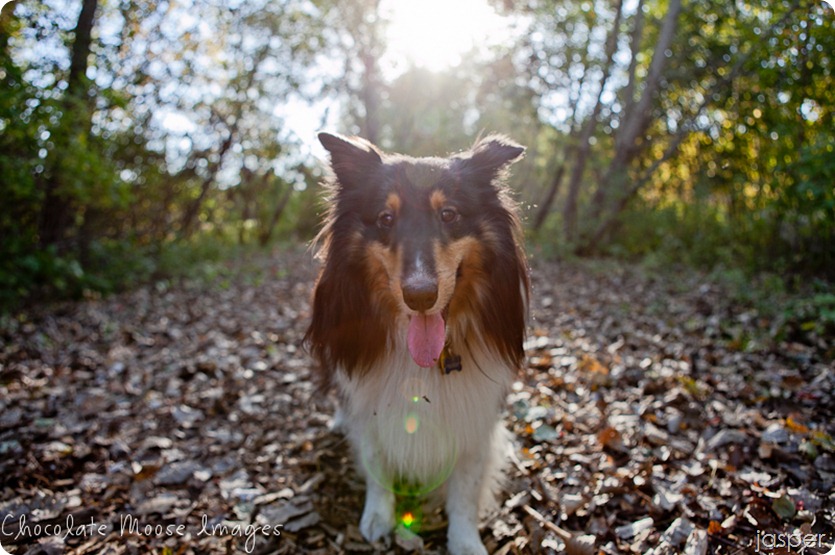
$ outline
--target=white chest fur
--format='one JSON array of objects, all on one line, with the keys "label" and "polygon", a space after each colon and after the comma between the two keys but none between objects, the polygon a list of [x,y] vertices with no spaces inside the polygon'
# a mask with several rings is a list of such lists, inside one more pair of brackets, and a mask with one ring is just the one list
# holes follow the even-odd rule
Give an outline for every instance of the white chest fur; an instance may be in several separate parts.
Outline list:
[{"label": "white chest fur", "polygon": [[405,349],[394,349],[391,356],[361,377],[350,378],[343,372],[338,372],[337,380],[344,402],[345,426],[366,477],[387,488],[407,487],[406,493],[427,493],[445,481],[460,457],[480,453],[491,441],[512,377],[507,368],[489,356],[477,355],[478,365],[471,355],[462,355],[462,371],[445,374],[436,368],[421,368],[415,364]]}]

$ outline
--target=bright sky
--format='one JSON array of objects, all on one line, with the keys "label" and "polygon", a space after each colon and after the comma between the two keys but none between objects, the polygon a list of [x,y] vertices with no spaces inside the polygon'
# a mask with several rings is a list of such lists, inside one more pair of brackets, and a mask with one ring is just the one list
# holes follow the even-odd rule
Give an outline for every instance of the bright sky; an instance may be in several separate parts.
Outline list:
[{"label": "bright sky", "polygon": [[[386,53],[380,63],[385,78],[393,79],[413,65],[434,71],[441,71],[456,66],[473,48],[481,49],[498,44],[507,44],[515,31],[509,19],[498,15],[485,0],[382,0],[380,8],[382,16],[390,23],[386,33],[387,47]],[[308,146],[312,152],[324,159],[324,152],[315,140],[316,131],[322,130],[322,105],[313,107],[295,103],[285,116],[288,125]],[[338,114],[331,113],[327,123],[336,123]],[[344,129],[327,129],[344,133]]]},{"label": "bright sky", "polygon": [[495,12],[485,0],[382,0],[381,11],[385,18],[391,21],[387,34],[388,46],[387,62],[398,72],[404,70],[408,63],[436,71],[446,69],[459,63],[471,49],[506,42],[512,33],[508,20]]}]

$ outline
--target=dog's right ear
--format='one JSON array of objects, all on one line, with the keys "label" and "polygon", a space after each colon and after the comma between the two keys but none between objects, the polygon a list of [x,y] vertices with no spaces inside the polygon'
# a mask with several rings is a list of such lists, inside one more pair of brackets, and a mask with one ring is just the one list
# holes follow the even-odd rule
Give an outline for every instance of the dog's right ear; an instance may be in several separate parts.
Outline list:
[{"label": "dog's right ear", "polygon": [[358,137],[349,138],[324,132],[319,132],[318,137],[320,142],[330,154],[331,160],[331,166],[341,186],[348,187],[358,186],[367,179],[369,174],[376,170],[382,163],[381,153],[373,144],[366,140]]}]

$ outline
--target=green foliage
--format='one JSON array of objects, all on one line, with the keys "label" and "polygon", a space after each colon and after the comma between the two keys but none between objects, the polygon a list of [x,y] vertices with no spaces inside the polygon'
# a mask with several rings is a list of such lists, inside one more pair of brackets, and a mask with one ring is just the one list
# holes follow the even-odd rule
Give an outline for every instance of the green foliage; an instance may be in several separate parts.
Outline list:
[{"label": "green foliage", "polygon": [[24,243],[11,241],[3,245],[3,258],[0,264],[0,310],[14,308],[24,300],[37,301],[59,298],[78,298],[89,292],[109,293],[133,286],[150,278],[153,262],[149,254],[138,250],[126,243],[92,243],[84,265],[79,259],[68,254],[59,254],[54,246],[34,250]]},{"label": "green foliage", "polygon": [[835,291],[828,290],[797,299],[787,304],[783,312],[783,324],[782,331],[787,334],[798,335],[814,334],[821,337],[835,338]]},{"label": "green foliage", "polygon": [[77,261],[60,258],[53,250],[33,251],[15,240],[4,241],[2,256],[0,263],[0,311],[13,306],[23,298],[38,296],[38,290],[44,289],[47,283],[50,289],[61,294],[67,294],[75,288],[77,279],[83,274]]},{"label": "green foliage", "polygon": [[212,283],[229,276],[226,264],[228,260],[246,255],[253,247],[242,246],[231,242],[223,242],[207,236],[203,236],[192,240],[169,243],[162,247],[157,254],[155,270],[153,276],[155,280],[186,280],[204,283]]},{"label": "green foliage", "polygon": [[607,247],[607,253],[633,259],[646,258],[648,263],[662,265],[696,266],[705,269],[710,269],[718,265],[727,265],[738,259],[737,244],[729,240],[736,232],[719,211],[709,207],[677,204],[642,210],[634,208],[623,215],[621,227]]},{"label": "green foliage", "polygon": [[[295,138],[282,118],[304,102],[326,107],[341,123],[340,132],[366,132],[387,148],[418,155],[442,154],[467,147],[479,132],[505,132],[528,147],[525,160],[514,168],[511,183],[531,222],[543,205],[544,225],[529,237],[534,249],[547,256],[571,256],[589,236],[597,242],[589,251],[644,260],[648,266],[690,266],[751,276],[763,272],[791,281],[809,276],[835,277],[835,131],[831,15],[822,3],[799,6],[787,0],[756,4],[684,2],[661,77],[644,107],[641,102],[670,2],[656,0],[625,4],[613,0],[495,3],[524,30],[505,45],[480,49],[448,71],[385,66],[385,21],[378,4],[366,0],[247,2],[233,8],[218,0],[195,0],[191,8],[135,2],[101,3],[94,34],[86,80],[69,92],[67,62],[72,50],[74,22],[49,0],[41,5],[19,3],[0,22],[0,306],[91,291],[110,292],[163,276],[220,271],[216,261],[232,246],[311,238],[319,225],[318,162],[305,146],[313,137]],[[799,329],[813,320],[829,330],[830,306],[825,298],[787,309],[786,322]],[[578,162],[577,232],[568,232],[569,177]],[[649,116],[629,145],[622,138],[632,113]],[[617,54],[609,60],[605,47],[618,20]],[[612,76],[596,104],[602,75]],[[200,21],[184,16],[189,9],[201,13]],[[323,126],[335,120],[323,113]]]},{"label": "green foliage", "polygon": [[[687,61],[670,67],[668,91],[662,103],[663,113],[692,111],[700,95],[706,98],[697,132],[681,145],[678,155],[660,170],[644,192],[644,200],[632,206],[639,227],[641,218],[655,219],[651,212],[676,206],[673,220],[661,224],[661,234],[679,239],[681,234],[700,238],[695,244],[682,240],[698,259],[709,263],[713,252],[720,263],[740,266],[750,271],[773,271],[835,277],[835,146],[833,59],[835,36],[831,31],[831,19],[823,6],[798,7],[783,1],[739,10],[731,4],[693,2],[681,22],[681,38],[673,54]],[[639,235],[637,228],[626,233]]]},{"label": "green foliage", "polygon": [[[249,3],[233,11],[212,0],[199,0],[203,21],[228,30],[205,41],[206,27],[144,26],[143,21],[178,17],[184,14],[129,1],[121,4],[100,3],[97,17],[125,24],[121,34],[104,27],[87,58],[96,81],[83,78],[71,92],[62,58],[73,52],[73,20],[55,16],[54,6],[19,5],[0,20],[0,196],[0,310],[30,301],[120,290],[159,276],[200,270],[196,258],[212,260],[218,254],[204,245],[277,240],[307,225],[297,219],[312,202],[314,178],[294,154],[298,149],[282,130],[274,95],[288,96],[300,85],[297,73],[317,52],[319,24],[305,2]],[[167,112],[181,117],[192,131],[171,130],[154,117]],[[41,44],[49,44],[49,56],[34,56]],[[307,181],[307,194],[294,190],[301,180]],[[229,54],[224,63],[209,63]]]}]

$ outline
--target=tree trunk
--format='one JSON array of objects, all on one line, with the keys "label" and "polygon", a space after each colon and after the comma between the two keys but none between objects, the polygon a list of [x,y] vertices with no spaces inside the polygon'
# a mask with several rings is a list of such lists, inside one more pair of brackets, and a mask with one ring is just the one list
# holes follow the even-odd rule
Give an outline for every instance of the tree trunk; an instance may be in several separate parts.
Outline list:
[{"label": "tree trunk", "polygon": [[88,97],[88,87],[86,76],[91,48],[91,40],[98,0],[84,0],[75,30],[71,53],[70,69],[67,79],[67,89],[62,102],[62,120],[55,134],[55,146],[52,153],[52,160],[42,182],[44,198],[41,210],[39,228],[39,242],[41,247],[52,246],[59,246],[66,238],[67,231],[73,220],[73,198],[63,190],[66,178],[64,166],[65,152],[71,141],[77,140],[77,135],[89,133],[92,115]]},{"label": "tree trunk", "polygon": [[[640,99],[635,103],[631,97],[624,98],[626,108],[619,133],[615,139],[615,152],[604,177],[598,184],[590,205],[588,220],[594,222],[599,221],[606,209],[612,193],[631,198],[631,195],[622,190],[626,181],[626,174],[629,164],[646,146],[639,148],[640,136],[644,134],[651,120],[651,104],[658,90],[667,58],[666,52],[672,43],[681,9],[681,0],[670,0],[653,54],[650,67]],[[595,231],[581,239],[578,245],[578,252],[588,252],[592,245],[599,241],[603,234],[599,226]],[[633,58],[635,54],[634,49],[640,39],[637,31],[633,30],[632,40]],[[631,96],[634,89],[633,76],[630,72],[630,82],[627,86],[627,91]],[[642,25],[642,19],[636,17],[635,26]],[[612,224],[606,224],[606,229],[610,228]]]},{"label": "tree trunk", "polygon": [[181,220],[180,231],[181,237],[189,237],[193,231],[193,226],[202,205],[213,183],[228,151],[232,145],[236,132],[236,126],[233,126],[223,143],[222,143],[218,152],[217,159],[210,167],[207,174],[202,181],[199,195],[188,206],[185,211]]},{"label": "tree trunk", "polygon": [[81,97],[86,95],[87,90],[86,79],[86,73],[89,63],[92,32],[98,0],[84,0],[81,9],[74,34],[68,82],[67,95]]},{"label": "tree trunk", "polygon": [[7,47],[8,49],[9,30],[9,26],[12,20],[14,10],[16,6],[15,4],[11,4],[8,7],[3,5],[4,10],[0,11],[0,57],[8,57]]},{"label": "tree trunk", "polygon": [[635,92],[637,77],[637,62],[643,36],[644,13],[643,12],[643,0],[639,0],[635,13],[630,45],[630,62],[628,70],[628,81],[623,93],[623,110],[626,115],[634,109],[635,99]]},{"label": "tree trunk", "polygon": [[[577,246],[577,254],[587,254],[593,252],[606,235],[614,229],[629,202],[652,177],[659,167],[674,156],[682,142],[691,132],[692,125],[700,116],[712,98],[725,88],[733,85],[744,65],[756,49],[752,47],[748,52],[740,56],[728,72],[711,86],[703,95],[703,100],[688,121],[679,123],[678,130],[671,138],[670,143],[660,158],[656,160],[632,183],[627,186],[627,167],[639,152],[635,148],[634,142],[638,137],[639,132],[643,133],[649,123],[649,103],[651,99],[646,96],[647,88],[644,92],[630,128],[624,130],[625,138],[620,140],[619,146],[605,177],[601,181],[601,186],[606,188],[611,194],[601,193],[601,201],[590,217],[598,223],[596,229]],[[654,52],[649,78],[655,77],[654,89],[658,86],[666,57],[663,52],[671,45],[681,5],[680,0],[672,0],[662,28],[661,38]],[[777,23],[773,24],[758,44],[768,45],[767,37],[771,36],[787,22],[799,7],[799,2],[794,2]],[[638,121],[640,115],[644,121]]]},{"label": "tree trunk", "polygon": [[342,51],[345,57],[340,60],[343,66],[342,74],[339,78],[340,84],[351,98],[348,107],[348,119],[359,127],[359,135],[376,144],[380,142],[381,128],[379,114],[382,97],[382,82],[379,65],[379,58],[384,50],[383,37],[383,25],[380,13],[380,0],[356,0],[351,2],[333,2],[328,12],[328,20],[338,31]]},{"label": "tree trunk", "polygon": [[606,44],[606,61],[601,78],[597,98],[592,112],[583,128],[577,149],[576,159],[570,176],[566,201],[563,211],[564,234],[567,241],[572,242],[577,238],[577,207],[580,188],[591,148],[590,140],[596,127],[598,117],[602,108],[602,97],[609,79],[614,62],[614,54],[616,53],[623,5],[622,0],[617,0],[615,18]]},{"label": "tree trunk", "polygon": [[555,172],[547,193],[537,212],[533,226],[533,231],[539,231],[543,225],[549,214],[562,182],[565,171],[566,164],[563,162]]},{"label": "tree trunk", "polygon": [[288,184],[287,188],[276,206],[269,223],[267,227],[263,229],[259,237],[259,243],[262,247],[267,245],[271,239],[275,228],[281,217],[290,199],[293,189],[292,185]]},{"label": "tree trunk", "polygon": [[365,52],[362,58],[364,70],[363,83],[360,94],[364,109],[365,114],[363,119],[362,134],[365,138],[375,144],[379,142],[379,126],[378,117],[380,97],[379,88],[379,82],[376,56],[371,52]]},{"label": "tree trunk", "polygon": [[662,74],[667,62],[666,51],[670,48],[677,27],[679,14],[681,10],[681,0],[670,0],[651,62],[644,89],[639,100],[633,109],[625,115],[622,129],[616,140],[616,150],[624,151],[628,158],[639,136],[644,133],[650,121],[651,114],[650,106],[660,85]]},{"label": "tree trunk", "polygon": [[355,35],[359,48],[358,54],[362,67],[361,83],[358,94],[364,113],[362,118],[361,135],[376,145],[380,139],[380,129],[379,114],[381,95],[381,83],[379,67],[379,58],[381,51],[381,40],[382,28],[380,22],[380,0],[368,0],[355,15],[361,22]]}]

